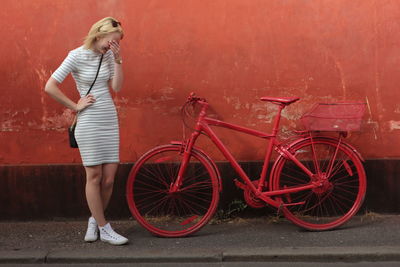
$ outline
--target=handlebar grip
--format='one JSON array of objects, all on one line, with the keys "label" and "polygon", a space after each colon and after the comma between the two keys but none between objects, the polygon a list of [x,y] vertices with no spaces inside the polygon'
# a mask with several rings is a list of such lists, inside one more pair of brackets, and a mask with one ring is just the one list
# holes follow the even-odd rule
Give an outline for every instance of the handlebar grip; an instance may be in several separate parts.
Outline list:
[{"label": "handlebar grip", "polygon": [[195,93],[193,92],[191,92],[188,97],[188,100],[192,100],[195,96]]},{"label": "handlebar grip", "polygon": [[188,97],[187,101],[190,102],[203,102],[207,103],[207,100],[204,98],[196,97],[196,94],[193,92],[191,92]]}]

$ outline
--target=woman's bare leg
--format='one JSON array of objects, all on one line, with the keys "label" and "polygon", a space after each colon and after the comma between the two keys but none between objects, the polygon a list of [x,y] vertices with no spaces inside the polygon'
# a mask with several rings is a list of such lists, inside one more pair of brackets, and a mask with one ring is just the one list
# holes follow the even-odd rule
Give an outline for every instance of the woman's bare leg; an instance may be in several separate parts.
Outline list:
[{"label": "woman's bare leg", "polygon": [[118,167],[118,163],[108,163],[102,165],[102,172],[101,189],[101,193],[103,209],[105,210],[107,207],[109,203],[113,190],[114,181],[116,173]]},{"label": "woman's bare leg", "polygon": [[86,176],[86,187],[85,189],[87,202],[92,215],[96,221],[99,226],[103,226],[107,223],[104,216],[104,210],[102,198],[101,193],[101,183],[103,174],[102,173],[102,165],[98,165],[94,166],[85,166]]}]

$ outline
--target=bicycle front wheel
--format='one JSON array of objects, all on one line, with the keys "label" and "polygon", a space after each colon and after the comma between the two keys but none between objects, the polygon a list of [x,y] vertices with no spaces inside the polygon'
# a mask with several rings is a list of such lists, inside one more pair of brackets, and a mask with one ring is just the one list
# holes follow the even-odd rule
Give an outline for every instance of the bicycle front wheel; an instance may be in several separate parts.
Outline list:
[{"label": "bicycle front wheel", "polygon": [[165,237],[182,237],[193,233],[197,231],[209,221],[215,212],[219,199],[219,191],[218,176],[208,158],[201,153],[194,149],[192,150],[190,160],[185,171],[180,188],[175,192],[170,191],[171,185],[175,182],[183,157],[182,147],[178,145],[166,145],[157,147],[143,155],[136,163],[129,175],[127,186],[127,200],[131,212],[136,219],[142,226],[155,235]]},{"label": "bicycle front wheel", "polygon": [[318,137],[310,139],[306,139],[290,147],[289,151],[305,166],[314,174],[313,177],[309,177],[306,173],[291,160],[281,157],[276,163],[272,184],[274,190],[278,190],[307,185],[317,181],[320,186],[310,189],[284,195],[276,198],[284,203],[283,212],[286,218],[298,225],[310,230],[325,230],[337,227],[348,221],[351,217],[357,213],[363,202],[366,190],[366,175],[361,161],[358,155],[347,145],[342,143],[338,146],[338,140],[330,138]]}]

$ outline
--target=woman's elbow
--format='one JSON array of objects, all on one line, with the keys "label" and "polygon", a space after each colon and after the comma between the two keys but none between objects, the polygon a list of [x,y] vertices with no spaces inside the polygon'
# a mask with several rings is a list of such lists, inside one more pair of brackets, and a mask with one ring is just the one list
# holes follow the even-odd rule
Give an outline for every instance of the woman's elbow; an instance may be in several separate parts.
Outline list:
[{"label": "woman's elbow", "polygon": [[50,94],[51,89],[50,86],[49,87],[47,82],[44,88],[44,91],[48,94]]},{"label": "woman's elbow", "polygon": [[52,94],[54,91],[54,86],[56,86],[53,80],[52,79],[51,77],[47,82],[44,88],[44,91],[48,94]]},{"label": "woman's elbow", "polygon": [[114,83],[115,82],[110,82],[109,85],[112,89],[114,92],[119,92],[122,88],[122,84]]}]

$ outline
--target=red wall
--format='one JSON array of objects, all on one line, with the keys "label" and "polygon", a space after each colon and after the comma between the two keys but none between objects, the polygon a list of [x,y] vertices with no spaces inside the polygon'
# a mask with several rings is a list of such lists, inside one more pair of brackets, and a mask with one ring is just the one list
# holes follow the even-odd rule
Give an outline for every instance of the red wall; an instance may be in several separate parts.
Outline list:
[{"label": "red wall", "polygon": [[[44,84],[70,50],[80,45],[91,25],[100,18],[111,15],[121,20],[126,34],[122,44],[126,80],[122,92],[113,95],[119,111],[121,130],[121,162],[133,162],[144,152],[155,145],[181,139],[180,107],[191,90],[208,99],[216,116],[235,123],[267,131],[275,108],[257,100],[263,96],[299,96],[303,99],[284,111],[283,136],[288,136],[287,131],[297,127],[300,115],[315,103],[349,100],[367,101],[369,105],[362,133],[353,133],[350,141],[355,144],[366,158],[398,157],[400,152],[400,92],[397,87],[400,82],[400,2],[395,0],[313,0],[287,0],[283,1],[261,0],[171,0],[167,1],[117,0],[102,1],[92,0],[22,0],[2,2],[0,13],[2,19],[0,61],[0,86],[2,93],[0,100],[0,164],[36,164],[81,162],[78,151],[68,148],[66,128],[74,115],[43,92]],[[222,139],[241,160],[260,160],[264,151],[264,143],[242,135],[231,135],[225,130],[220,130]],[[74,99],[78,98],[71,76],[61,88]],[[212,150],[213,157],[221,160],[221,155]]]}]

